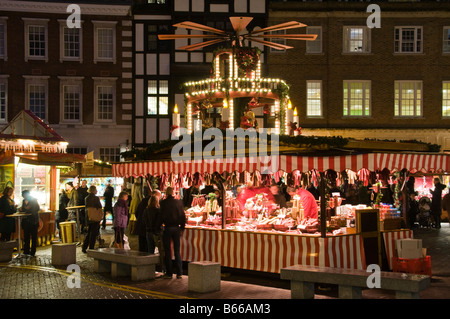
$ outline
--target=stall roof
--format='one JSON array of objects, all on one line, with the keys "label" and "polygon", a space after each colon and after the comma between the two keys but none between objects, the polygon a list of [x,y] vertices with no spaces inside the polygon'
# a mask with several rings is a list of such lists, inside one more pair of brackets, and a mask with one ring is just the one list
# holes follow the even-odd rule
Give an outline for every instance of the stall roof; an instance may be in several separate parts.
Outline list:
[{"label": "stall roof", "polygon": [[276,171],[280,170],[290,172],[297,170],[304,172],[313,170],[324,171],[331,169],[339,172],[348,169],[356,172],[362,169],[366,169],[370,171],[382,170],[386,168],[392,171],[406,169],[412,172],[422,172],[445,173],[450,171],[450,155],[441,153],[382,153],[374,153],[328,156],[302,156],[288,155],[249,157],[226,159],[220,161],[216,160],[194,160],[182,162],[164,161],[128,162],[113,164],[112,169],[113,177],[135,177],[151,175],[161,175],[165,173],[206,173],[242,171],[267,173],[263,168],[274,167]]},{"label": "stall roof", "polygon": [[9,122],[7,126],[2,129],[0,133],[0,147],[5,150],[24,151],[28,151],[32,152],[40,150],[46,152],[64,152],[68,144],[65,139],[55,132],[50,126],[45,123],[30,110],[22,110]]}]

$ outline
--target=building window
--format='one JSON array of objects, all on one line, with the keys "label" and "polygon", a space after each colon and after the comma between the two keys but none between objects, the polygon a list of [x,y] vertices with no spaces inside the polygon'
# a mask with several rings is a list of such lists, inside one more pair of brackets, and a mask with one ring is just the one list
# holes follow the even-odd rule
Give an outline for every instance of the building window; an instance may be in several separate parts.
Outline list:
[{"label": "building window", "polygon": [[151,24],[147,26],[147,51],[156,52],[169,52],[170,50],[171,41],[163,40],[159,40],[158,37],[159,34],[169,34],[169,25],[165,24]]},{"label": "building window", "polygon": [[47,34],[48,30],[47,26],[49,19],[37,19],[21,18],[24,22],[25,37],[25,61],[28,61],[29,59],[36,60],[43,60],[47,61],[48,57],[48,36]]},{"label": "building window", "polygon": [[46,118],[46,89],[45,85],[37,84],[29,84],[28,89],[28,99],[29,107],[30,111],[43,120],[47,119]]},{"label": "building window", "polygon": [[168,80],[148,80],[148,88],[147,92],[148,94],[147,98],[148,106],[148,110],[147,115],[168,115],[168,102],[169,104],[168,97]]},{"label": "building window", "polygon": [[422,81],[395,81],[395,111],[394,115],[398,117],[418,117],[422,116]]},{"label": "building window", "polygon": [[343,115],[351,117],[351,116],[364,117],[371,116],[370,97],[370,93],[371,85],[370,81],[344,81],[343,100]]},{"label": "building window", "polygon": [[443,53],[450,53],[450,27],[446,26],[443,30]]},{"label": "building window", "polygon": [[67,24],[67,20],[58,20],[60,24],[60,41],[61,45],[60,50],[60,61],[82,61],[82,28],[68,28],[66,24]]},{"label": "building window", "polygon": [[317,34],[317,36],[316,40],[312,41],[306,41],[306,53],[322,53],[322,27],[320,26],[308,26],[306,29],[306,34]]},{"label": "building window", "polygon": [[45,122],[47,121],[48,97],[48,76],[24,76],[25,80],[25,93],[26,109],[28,109]]},{"label": "building window", "polygon": [[100,160],[104,162],[120,162],[120,148],[104,147],[99,149],[100,153]]},{"label": "building window", "polygon": [[7,122],[7,91],[8,90],[7,83],[7,79],[5,78],[0,77],[0,123],[4,123]]},{"label": "building window", "polygon": [[74,123],[78,124],[82,122],[82,81],[85,77],[71,77],[62,76],[58,77],[61,81],[60,91],[61,103],[61,122],[70,124]]},{"label": "building window", "polygon": [[[283,45],[286,45],[286,41],[285,39],[275,38],[271,38],[270,41],[271,42]],[[277,31],[271,31],[270,34],[275,35],[284,35],[286,34],[286,30],[279,30]],[[283,53],[287,50],[283,49],[282,50],[271,47],[270,48],[270,53]]]},{"label": "building window", "polygon": [[63,88],[64,115],[64,120],[68,120],[79,121],[80,119],[80,105],[81,101],[80,87],[77,85],[64,85]]},{"label": "building window", "polygon": [[343,40],[344,38],[344,44],[343,49],[344,53],[370,53],[370,28],[366,27],[359,27],[345,26],[344,29]]},{"label": "building window", "polygon": [[395,47],[394,51],[397,53],[422,53],[422,27],[395,27],[395,33],[394,37]]},{"label": "building window", "polygon": [[29,57],[45,57],[46,51],[46,47],[45,26],[31,25],[28,28],[29,51]]},{"label": "building window", "polygon": [[116,62],[116,26],[117,22],[104,22],[94,21],[94,62]]},{"label": "building window", "polygon": [[450,117],[450,82],[443,82],[443,86],[442,109],[442,116],[445,117]]},{"label": "building window", "polygon": [[322,111],[322,81],[307,81],[307,105],[306,116],[309,117],[319,117],[323,116]]},{"label": "building window", "polygon": [[6,19],[8,18],[0,17],[0,59],[7,60],[7,28]]},{"label": "building window", "polygon": [[67,147],[66,152],[72,154],[80,154],[84,155],[87,154],[87,147]]},{"label": "building window", "polygon": [[95,121],[100,122],[107,122],[111,123],[115,121],[115,108],[116,102],[115,84],[116,78],[94,78],[95,82],[95,99],[94,103],[95,107]]}]

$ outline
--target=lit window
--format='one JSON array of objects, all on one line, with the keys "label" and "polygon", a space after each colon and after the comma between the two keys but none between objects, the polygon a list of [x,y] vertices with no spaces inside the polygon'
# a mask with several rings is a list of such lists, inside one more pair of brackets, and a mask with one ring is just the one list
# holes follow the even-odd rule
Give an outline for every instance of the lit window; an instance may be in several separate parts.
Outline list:
[{"label": "lit window", "polygon": [[422,116],[422,81],[395,81],[395,108],[394,115],[398,117],[418,117]]},{"label": "lit window", "polygon": [[346,53],[366,53],[370,52],[370,28],[366,27],[344,27],[344,46],[343,51]]},{"label": "lit window", "polygon": [[169,93],[168,86],[168,80],[149,80],[148,83],[147,96],[148,110],[147,115],[168,115],[169,106],[168,108],[169,101],[168,94]]},{"label": "lit window", "polygon": [[343,102],[343,116],[371,116],[370,98],[370,81],[344,81]]},{"label": "lit window", "polygon": [[442,107],[442,116],[445,117],[450,117],[450,82],[443,82],[443,91],[442,100],[443,98]]},{"label": "lit window", "polygon": [[321,90],[322,82],[320,81],[308,81],[307,84],[307,117],[318,117],[322,116],[322,103]]}]

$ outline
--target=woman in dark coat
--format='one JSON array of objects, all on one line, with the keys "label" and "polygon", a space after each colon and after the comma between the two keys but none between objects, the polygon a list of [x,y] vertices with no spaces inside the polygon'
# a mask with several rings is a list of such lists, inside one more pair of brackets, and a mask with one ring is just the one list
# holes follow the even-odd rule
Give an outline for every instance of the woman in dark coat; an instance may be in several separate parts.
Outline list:
[{"label": "woman in dark coat", "polygon": [[3,218],[0,221],[0,230],[1,236],[0,241],[9,241],[11,238],[11,234],[15,232],[16,225],[15,224],[15,219],[13,218],[5,217],[8,215],[14,214],[17,209],[13,197],[14,189],[8,186],[3,190],[3,195],[0,199],[0,212],[4,214]]}]

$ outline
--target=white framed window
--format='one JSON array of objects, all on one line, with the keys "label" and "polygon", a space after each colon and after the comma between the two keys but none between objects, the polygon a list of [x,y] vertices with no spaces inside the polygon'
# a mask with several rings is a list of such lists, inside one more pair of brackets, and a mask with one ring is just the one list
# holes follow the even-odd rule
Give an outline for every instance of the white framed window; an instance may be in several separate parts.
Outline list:
[{"label": "white framed window", "polygon": [[0,59],[7,60],[7,17],[0,17]]},{"label": "white framed window", "polygon": [[147,97],[147,115],[168,115],[169,107],[168,108],[169,100],[169,95],[168,80],[148,80]]},{"label": "white framed window", "polygon": [[450,118],[450,81],[445,81],[443,82],[442,95],[442,116],[448,118]]},{"label": "white framed window", "polygon": [[343,81],[343,116],[348,117],[366,117],[371,116],[371,81],[361,81],[356,80],[352,81]]},{"label": "white framed window", "polygon": [[94,25],[94,63],[101,62],[111,62],[116,63],[116,26],[117,22],[93,21]]},{"label": "white framed window", "polygon": [[371,53],[371,35],[370,31],[371,29],[365,26],[344,26],[343,31],[343,53]]},{"label": "white framed window", "polygon": [[306,117],[323,117],[322,104],[322,81],[318,81],[307,81],[307,90]]},{"label": "white framed window", "polygon": [[100,160],[104,162],[110,162],[108,163],[115,162],[120,162],[120,148],[108,147],[101,147],[99,148],[100,156]]},{"label": "white framed window", "polygon": [[6,123],[8,118],[7,116],[8,114],[8,79],[7,81],[8,76],[6,75],[0,75],[0,123]]},{"label": "white framed window", "polygon": [[115,122],[116,96],[116,82],[117,78],[94,78],[94,85],[95,93],[94,100],[95,118],[95,122],[102,123],[111,123]]},{"label": "white framed window", "polygon": [[58,20],[60,24],[60,61],[78,61],[82,62],[82,28],[67,28],[67,20]]},{"label": "white framed window", "polygon": [[423,27],[395,27],[394,34],[394,53],[422,53],[423,33]]},{"label": "white framed window", "polygon": [[[270,42],[277,43],[282,45],[286,45],[286,39],[272,38],[271,37]],[[284,35],[286,34],[286,30],[279,30],[277,31],[271,31],[270,34],[275,35]],[[287,50],[282,49],[282,50],[270,47],[270,53],[283,53]]]},{"label": "white framed window", "polygon": [[25,38],[25,61],[32,60],[43,60],[48,61],[48,26],[47,26],[49,19],[37,19],[21,18],[24,22]]},{"label": "white framed window", "polygon": [[25,107],[45,122],[47,122],[48,118],[48,82],[49,76],[24,76],[25,80],[25,97],[26,103]]},{"label": "white framed window", "polygon": [[394,116],[399,117],[422,117],[422,81],[395,81],[395,101]]},{"label": "white framed window", "polygon": [[444,26],[443,31],[443,53],[450,53],[450,26]]},{"label": "white framed window", "polygon": [[316,40],[312,41],[306,41],[306,53],[322,53],[322,27],[320,26],[310,26],[306,27],[306,34],[316,34],[317,36]]},{"label": "white framed window", "polygon": [[82,124],[82,109],[83,103],[82,96],[83,98],[82,89],[82,81],[85,77],[72,77],[60,76],[60,93],[61,115],[61,122],[69,124]]}]

